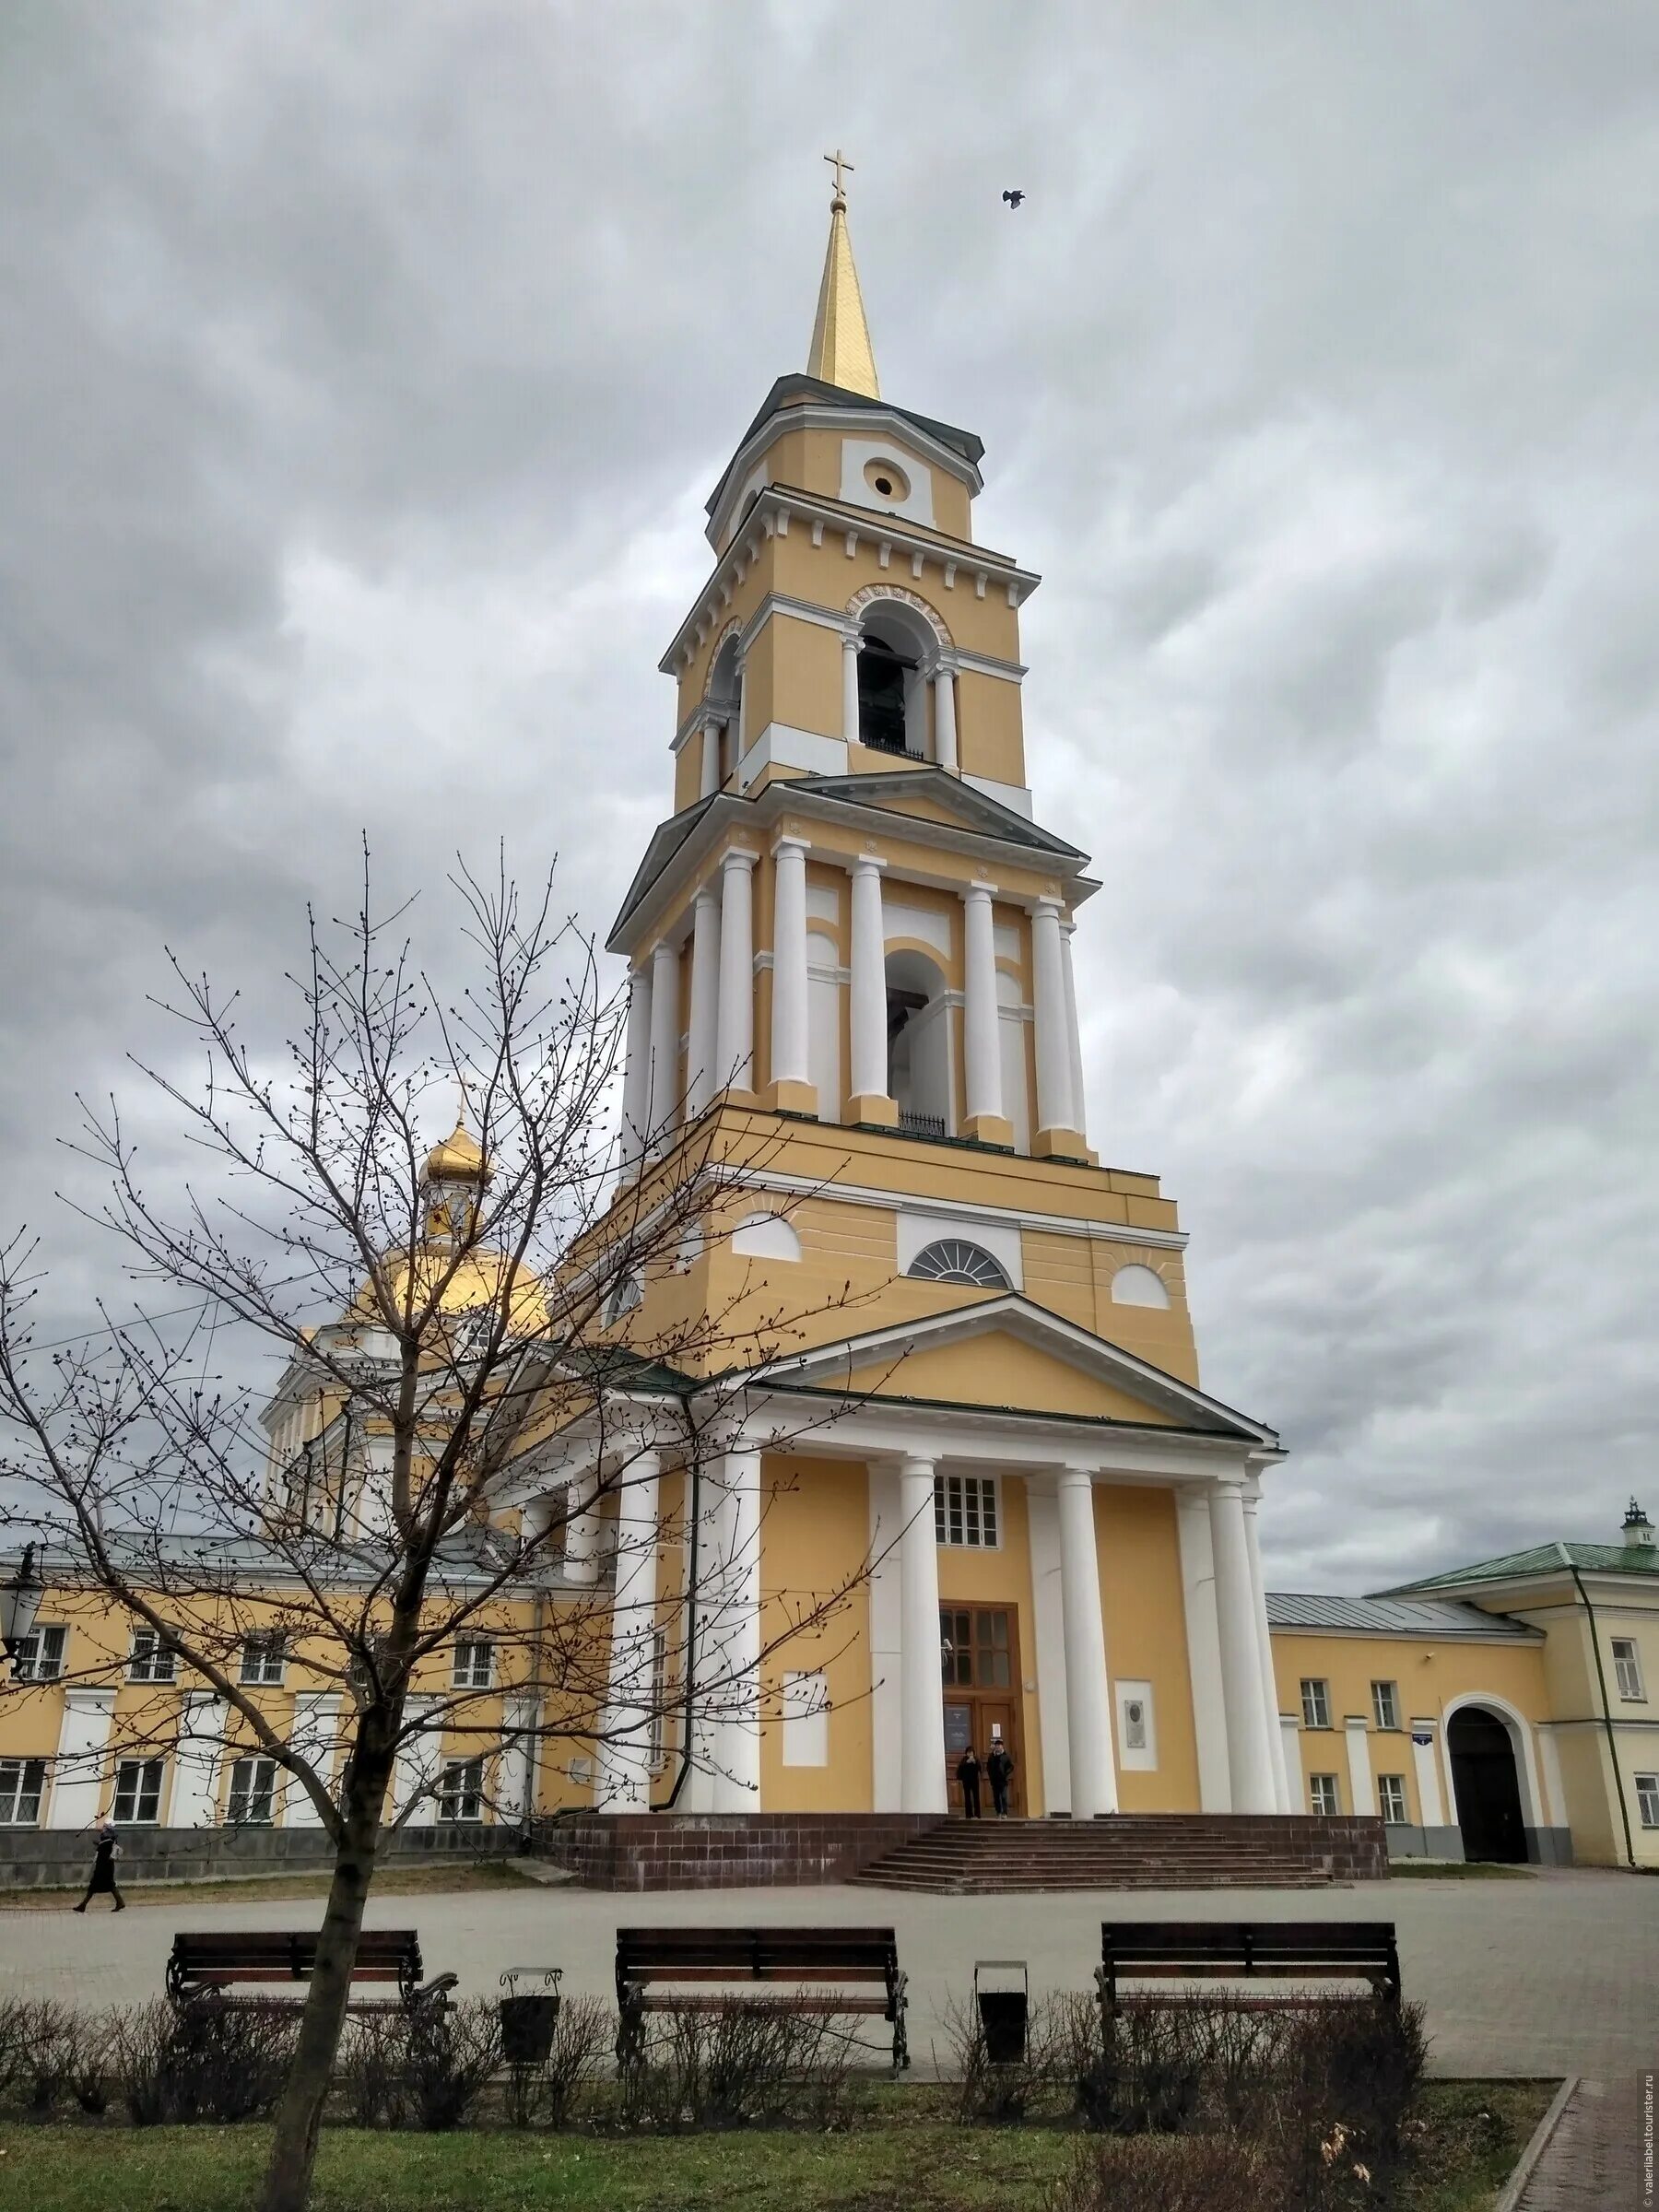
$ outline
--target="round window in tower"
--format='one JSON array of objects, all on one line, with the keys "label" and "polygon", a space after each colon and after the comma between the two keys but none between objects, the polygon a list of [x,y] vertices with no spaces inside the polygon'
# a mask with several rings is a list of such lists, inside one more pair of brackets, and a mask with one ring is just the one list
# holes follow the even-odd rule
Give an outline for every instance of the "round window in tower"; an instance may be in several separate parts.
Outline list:
[{"label": "round window in tower", "polygon": [[878,497],[902,502],[911,495],[908,477],[896,463],[886,459],[877,459],[867,463],[864,471],[866,483]]}]

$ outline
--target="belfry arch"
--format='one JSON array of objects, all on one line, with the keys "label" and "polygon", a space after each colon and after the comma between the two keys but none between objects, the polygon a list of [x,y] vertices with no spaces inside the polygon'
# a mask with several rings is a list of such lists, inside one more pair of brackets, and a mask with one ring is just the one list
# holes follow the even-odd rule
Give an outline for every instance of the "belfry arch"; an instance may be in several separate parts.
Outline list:
[{"label": "belfry arch", "polygon": [[[954,666],[949,635],[935,611],[919,596],[897,587],[871,585],[854,594],[848,604],[846,641],[855,674],[847,697],[847,735],[872,749],[923,759],[954,769],[956,759]],[[930,686],[934,696],[931,714],[928,698]]]}]

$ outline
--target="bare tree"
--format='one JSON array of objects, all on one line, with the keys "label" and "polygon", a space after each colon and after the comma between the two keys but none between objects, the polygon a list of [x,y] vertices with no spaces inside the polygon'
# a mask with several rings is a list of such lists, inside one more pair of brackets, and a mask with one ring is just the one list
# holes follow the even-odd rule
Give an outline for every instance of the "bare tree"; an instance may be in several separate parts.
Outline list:
[{"label": "bare tree", "polygon": [[[768,1367],[795,1344],[843,1333],[738,1288],[716,1312],[697,1271],[729,1205],[776,1140],[764,1119],[713,1114],[668,1141],[679,1100],[656,1100],[657,1136],[621,1177],[611,1113],[620,1025],[591,942],[541,894],[525,903],[506,876],[456,875],[471,982],[447,1004],[415,959],[404,912],[376,917],[366,851],[360,911],[349,922],[312,925],[287,1063],[267,1065],[240,1031],[237,1002],[173,960],[172,1013],[206,1055],[200,1085],[143,1067],[206,1160],[208,1182],[170,1204],[152,1198],[119,1106],[88,1114],[76,1146],[110,1174],[102,1213],[150,1310],[65,1348],[33,1341],[45,1256],[24,1232],[0,1256],[0,1416],[9,1430],[0,1521],[38,1539],[53,1582],[95,1596],[125,1632],[86,1658],[79,1679],[131,1679],[136,1649],[156,1695],[120,1723],[115,1750],[164,1745],[207,1762],[232,1752],[255,1761],[232,1816],[260,1818],[267,1776],[330,1840],[332,1885],[262,2200],[268,2212],[304,2206],[367,1898],[394,1827],[439,1797],[447,1813],[529,1812],[528,1770],[591,1767],[636,1805],[664,1756],[683,1778],[719,1758],[711,1719],[757,1720],[760,1671],[790,1639],[826,1639],[859,1577],[771,1603],[765,1618],[723,1601],[759,1547],[754,1513],[711,1512],[714,1464],[740,1431],[785,1446],[805,1426],[782,1399],[766,1414]],[[335,1732],[277,1718],[276,1680],[339,1702]],[[460,1094],[468,1125],[431,1153],[433,1103]],[[651,1564],[667,1552],[681,1562],[678,1588],[658,1591]],[[244,1374],[265,1359],[263,1382],[217,1380],[225,1347]],[[443,1771],[435,1751],[443,1736],[468,1751]]]}]

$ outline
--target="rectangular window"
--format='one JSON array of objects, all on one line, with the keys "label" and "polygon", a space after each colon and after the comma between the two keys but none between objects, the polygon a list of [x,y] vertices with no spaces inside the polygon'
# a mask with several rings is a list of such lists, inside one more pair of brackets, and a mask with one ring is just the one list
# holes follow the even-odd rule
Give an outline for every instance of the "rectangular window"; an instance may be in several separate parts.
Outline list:
[{"label": "rectangular window", "polygon": [[155,1824],[159,1819],[165,1760],[159,1758],[124,1760],[117,1765],[112,1819],[117,1825]]},{"label": "rectangular window", "polygon": [[1329,1817],[1339,1816],[1341,1809],[1339,1782],[1335,1774],[1314,1774],[1310,1777],[1311,1807],[1313,1814]]},{"label": "rectangular window", "polygon": [[1324,1729],[1330,1726],[1330,1713],[1328,1683],[1325,1679],[1303,1678],[1300,1684],[1303,1727]]},{"label": "rectangular window", "polygon": [[453,1688],[489,1688],[493,1679],[493,1646],[488,1639],[461,1639],[455,1643],[452,1680]]},{"label": "rectangular window", "polygon": [[466,1760],[447,1762],[443,1768],[440,1794],[439,1818],[444,1821],[477,1822],[483,1818],[483,1758],[479,1756]]},{"label": "rectangular window", "polygon": [[1394,1731],[1400,1727],[1397,1682],[1378,1680],[1371,1684],[1374,1728],[1382,1731]]},{"label": "rectangular window", "polygon": [[235,1759],[231,1771],[228,1817],[231,1825],[268,1825],[273,1821],[276,1769],[275,1760],[269,1757],[249,1756]]},{"label": "rectangular window", "polygon": [[999,1546],[997,1477],[938,1474],[935,1483],[935,1538],[939,1545],[958,1547],[995,1548]]},{"label": "rectangular window", "polygon": [[45,1787],[46,1763],[44,1759],[0,1759],[0,1826],[34,1826],[39,1824]]},{"label": "rectangular window", "polygon": [[37,1625],[31,1633],[20,1640],[13,1664],[13,1680],[19,1683],[27,1681],[43,1682],[59,1678],[65,1673],[67,1630],[65,1625]]},{"label": "rectangular window", "polygon": [[285,1653],[281,1639],[271,1636],[250,1638],[244,1641],[241,1651],[240,1680],[244,1685],[280,1686],[284,1680]]},{"label": "rectangular window", "polygon": [[784,1767],[826,1767],[829,1762],[828,1718],[829,1705],[826,1677],[820,1672],[786,1672],[782,1678],[782,1758]]},{"label": "rectangular window", "polygon": [[1641,1822],[1644,1829],[1659,1830],[1659,1774],[1640,1774],[1635,1777]]},{"label": "rectangular window", "polygon": [[1643,1701],[1645,1697],[1638,1648],[1633,1639],[1616,1637],[1611,1640],[1619,1698],[1628,1701]]},{"label": "rectangular window", "polygon": [[1377,1783],[1381,1816],[1385,1824],[1405,1825],[1408,1821],[1404,1777],[1397,1775],[1381,1775]]},{"label": "rectangular window", "polygon": [[156,1631],[147,1629],[134,1630],[128,1666],[128,1679],[134,1682],[170,1683],[175,1679],[176,1661],[174,1653],[164,1645]]}]

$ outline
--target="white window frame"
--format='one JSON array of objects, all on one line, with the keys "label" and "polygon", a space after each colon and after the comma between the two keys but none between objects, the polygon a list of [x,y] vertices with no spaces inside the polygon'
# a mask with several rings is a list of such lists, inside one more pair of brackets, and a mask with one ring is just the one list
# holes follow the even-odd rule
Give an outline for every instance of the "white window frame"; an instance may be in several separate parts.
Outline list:
[{"label": "white window frame", "polygon": [[1409,1825],[1408,1806],[1404,1775],[1399,1774],[1378,1775],[1377,1785],[1380,1813],[1384,1823],[1390,1825]]},{"label": "white window frame", "polygon": [[[232,1760],[227,1803],[227,1818],[230,1825],[265,1827],[275,1823],[277,1790],[277,1769],[276,1760],[267,1755],[249,1753]],[[252,1811],[249,1807],[264,1800],[264,1812]],[[237,1811],[237,1798],[242,1797],[242,1810]]]},{"label": "white window frame", "polygon": [[163,1685],[171,1684],[177,1680],[177,1653],[164,1644],[158,1631],[143,1627],[133,1631],[127,1668],[127,1678],[130,1682]]},{"label": "white window frame", "polygon": [[790,1768],[826,1768],[830,1762],[829,1730],[830,1702],[827,1676],[821,1671],[786,1671],[782,1677],[782,1764]]},{"label": "white window frame", "polygon": [[59,1623],[42,1623],[38,1621],[30,1632],[20,1640],[12,1665],[13,1684],[48,1682],[60,1679],[66,1671],[67,1625]]},{"label": "white window frame", "polygon": [[1399,1689],[1397,1680],[1372,1679],[1371,1686],[1373,1723],[1376,1731],[1396,1732],[1400,1729],[1399,1712]]},{"label": "white window frame", "polygon": [[[452,1658],[452,1688],[486,1691],[495,1687],[495,1641],[486,1635],[457,1637]],[[481,1651],[483,1654],[483,1668],[480,1674],[476,1654]]]},{"label": "white window frame", "polygon": [[1309,1777],[1310,1806],[1312,1814],[1319,1817],[1341,1817],[1340,1777],[1334,1773],[1314,1773]]},{"label": "white window frame", "polygon": [[1634,1638],[1615,1636],[1610,1640],[1619,1699],[1626,1702],[1645,1701],[1645,1691],[1639,1647]]},{"label": "white window frame", "polygon": [[[159,1824],[160,1807],[166,1786],[166,1759],[160,1755],[120,1760],[116,1766],[110,1819],[116,1826],[154,1826]],[[130,1797],[129,1810],[124,1814],[121,1807],[124,1794]],[[147,1798],[151,1809],[142,1810]],[[123,1778],[135,1776],[130,1784]]]},{"label": "white window frame", "polygon": [[1330,1726],[1329,1678],[1316,1677],[1303,1677],[1300,1685],[1303,1728],[1308,1729],[1328,1730]]},{"label": "white window frame", "polygon": [[482,1821],[484,1803],[484,1756],[477,1754],[466,1759],[447,1760],[442,1767],[438,1794],[438,1819],[447,1822],[477,1823]]},{"label": "white window frame", "polygon": [[[0,1759],[0,1828],[30,1828],[41,1825],[49,1776],[49,1761],[44,1758],[19,1757]],[[32,1812],[25,1814],[23,1807],[32,1802]]]},{"label": "white window frame", "polygon": [[999,1477],[994,1475],[935,1474],[935,1531],[936,1543],[943,1547],[1001,1550],[1003,1518]]},{"label": "white window frame", "polygon": [[1659,1774],[1639,1774],[1635,1778],[1641,1825],[1645,1830],[1659,1830]]},{"label": "white window frame", "polygon": [[253,1635],[244,1638],[241,1648],[239,1680],[242,1686],[281,1687],[285,1679],[286,1653],[281,1638],[276,1635]]}]

